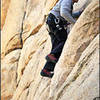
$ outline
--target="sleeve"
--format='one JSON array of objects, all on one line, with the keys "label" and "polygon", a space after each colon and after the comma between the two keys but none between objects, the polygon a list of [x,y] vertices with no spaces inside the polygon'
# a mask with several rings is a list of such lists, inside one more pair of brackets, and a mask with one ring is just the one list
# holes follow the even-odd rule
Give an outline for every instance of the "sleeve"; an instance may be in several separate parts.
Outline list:
[{"label": "sleeve", "polygon": [[82,11],[76,11],[78,12],[73,12],[72,15],[73,18],[77,18],[81,15]]},{"label": "sleeve", "polygon": [[74,24],[76,22],[74,18],[72,17],[71,12],[72,14],[71,9],[72,11],[71,7],[72,3],[71,0],[63,0],[61,4],[60,13],[60,14],[64,19],[65,17],[65,21],[66,20],[70,23]]}]

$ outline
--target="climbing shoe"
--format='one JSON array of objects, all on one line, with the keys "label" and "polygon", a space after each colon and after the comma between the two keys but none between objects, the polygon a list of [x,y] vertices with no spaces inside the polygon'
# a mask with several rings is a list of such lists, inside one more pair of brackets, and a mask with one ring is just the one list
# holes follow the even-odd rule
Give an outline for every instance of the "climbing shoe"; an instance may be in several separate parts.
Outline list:
[{"label": "climbing shoe", "polygon": [[57,63],[57,58],[52,54],[50,54],[46,56],[46,59],[48,62]]},{"label": "climbing shoe", "polygon": [[42,75],[40,76],[52,78],[54,74],[55,73],[50,72],[45,69],[43,69],[40,74]]}]

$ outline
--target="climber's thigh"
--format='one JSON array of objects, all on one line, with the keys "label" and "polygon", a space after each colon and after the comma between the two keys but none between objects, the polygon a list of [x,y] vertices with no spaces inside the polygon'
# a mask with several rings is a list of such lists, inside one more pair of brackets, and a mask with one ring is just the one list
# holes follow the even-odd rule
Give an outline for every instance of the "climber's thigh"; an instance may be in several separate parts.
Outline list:
[{"label": "climber's thigh", "polygon": [[64,29],[57,31],[56,35],[55,33],[56,38],[60,41],[66,41],[67,37],[67,31]]}]

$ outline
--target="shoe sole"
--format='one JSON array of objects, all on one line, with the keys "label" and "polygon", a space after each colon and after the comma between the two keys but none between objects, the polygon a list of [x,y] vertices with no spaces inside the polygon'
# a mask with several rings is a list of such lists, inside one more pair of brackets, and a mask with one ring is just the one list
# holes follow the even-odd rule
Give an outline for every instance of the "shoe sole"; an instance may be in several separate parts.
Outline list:
[{"label": "shoe sole", "polygon": [[52,78],[54,74],[53,74],[50,76],[46,75],[43,71],[41,71],[40,75],[44,77]]}]

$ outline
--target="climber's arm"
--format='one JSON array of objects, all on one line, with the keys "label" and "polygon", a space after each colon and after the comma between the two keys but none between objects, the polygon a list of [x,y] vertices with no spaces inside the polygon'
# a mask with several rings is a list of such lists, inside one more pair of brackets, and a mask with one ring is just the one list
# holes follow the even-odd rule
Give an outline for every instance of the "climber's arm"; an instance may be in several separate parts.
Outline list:
[{"label": "climber's arm", "polygon": [[83,11],[84,10],[81,11],[73,12],[72,15],[73,18],[78,18],[81,14]]},{"label": "climber's arm", "polygon": [[65,17],[65,21],[66,20],[70,23],[74,24],[76,21],[72,16],[71,13],[71,9],[72,11],[71,7],[72,3],[71,0],[63,0],[61,4],[60,14],[64,19]]}]

